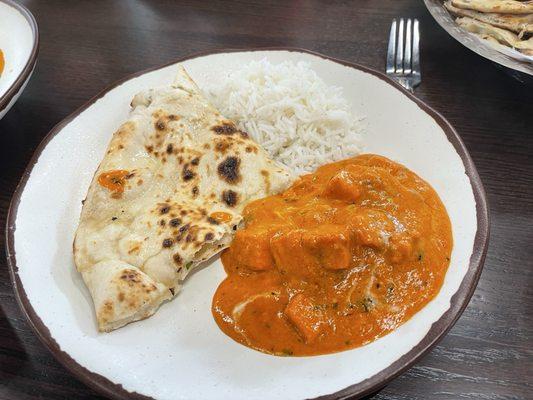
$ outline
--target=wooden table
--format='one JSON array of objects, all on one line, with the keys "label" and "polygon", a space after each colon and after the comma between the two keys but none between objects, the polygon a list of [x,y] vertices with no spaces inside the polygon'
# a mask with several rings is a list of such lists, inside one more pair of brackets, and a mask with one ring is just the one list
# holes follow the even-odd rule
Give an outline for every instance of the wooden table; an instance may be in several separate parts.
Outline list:
[{"label": "wooden table", "polygon": [[[440,344],[416,365],[375,395],[375,399],[460,399],[464,398],[505,399],[532,398],[533,368],[533,87],[524,86],[452,39],[433,21],[420,0],[327,1],[235,1],[231,2],[159,1],[94,1],[25,0],[24,4],[34,13],[40,28],[41,39],[40,55],[34,75],[20,99],[0,123],[0,219],[4,225],[10,198],[35,147],[53,126],[107,85],[133,72],[168,62],[190,53],[219,48],[243,48],[263,46],[287,46],[302,47],[383,70],[388,32],[392,17],[407,16],[420,18],[422,31],[422,83],[416,94],[444,115],[461,134],[477,166],[488,195],[492,220],[490,248],[477,290],[462,317]],[[9,278],[5,258],[0,258],[0,399],[95,399],[101,397],[77,380],[54,359],[29,328],[16,303]]]}]

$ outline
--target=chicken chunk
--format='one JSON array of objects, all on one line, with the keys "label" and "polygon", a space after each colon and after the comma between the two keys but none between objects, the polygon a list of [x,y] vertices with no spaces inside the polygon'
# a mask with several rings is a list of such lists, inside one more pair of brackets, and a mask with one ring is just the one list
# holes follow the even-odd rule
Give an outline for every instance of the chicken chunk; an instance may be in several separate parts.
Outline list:
[{"label": "chicken chunk", "polygon": [[350,267],[351,256],[349,234],[340,227],[333,225],[324,225],[317,228],[306,231],[302,236],[302,242],[304,249],[316,259],[321,267],[332,270],[346,269]]},{"label": "chicken chunk", "polygon": [[287,317],[307,344],[316,340],[322,330],[325,319],[320,310],[318,310],[308,298],[302,294],[297,294],[291,299],[284,312]]},{"label": "chicken chunk", "polygon": [[341,170],[330,179],[324,190],[324,196],[335,199],[350,202],[357,200],[361,194],[361,190],[354,176],[349,172],[345,170]]},{"label": "chicken chunk", "polygon": [[250,229],[238,231],[232,244],[232,250],[237,256],[236,258],[242,266],[254,271],[262,271],[271,269],[275,266],[270,247],[271,234],[268,230]]},{"label": "chicken chunk", "polygon": [[316,259],[306,251],[302,245],[302,240],[305,230],[301,229],[297,229],[277,234],[271,240],[271,246],[272,254],[276,267],[283,276],[291,276],[296,280],[308,281],[312,279],[318,267]]},{"label": "chicken chunk", "polygon": [[297,229],[276,236],[271,240],[272,252],[277,268],[281,271],[288,272],[303,279],[309,279],[321,269],[336,270],[350,268],[351,256],[349,235],[347,231],[335,225],[324,225],[316,228],[306,229]]},{"label": "chicken chunk", "polygon": [[387,216],[386,214],[378,210],[365,209],[361,208],[358,212],[351,215],[347,221],[348,225],[354,234],[354,241],[358,244],[376,249],[382,249],[387,246],[389,236],[394,230],[393,224]]}]

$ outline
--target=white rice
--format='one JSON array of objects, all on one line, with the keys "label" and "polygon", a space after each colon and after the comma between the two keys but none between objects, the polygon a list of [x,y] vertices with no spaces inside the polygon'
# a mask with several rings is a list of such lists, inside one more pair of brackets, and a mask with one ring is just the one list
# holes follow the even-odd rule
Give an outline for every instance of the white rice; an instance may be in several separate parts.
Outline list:
[{"label": "white rice", "polygon": [[237,122],[240,129],[249,133],[253,139],[262,145],[271,157],[288,167],[298,174],[314,171],[320,165],[357,155],[360,151],[360,135],[362,131],[362,118],[353,115],[349,104],[342,94],[341,88],[326,85],[305,62],[285,62],[274,65],[265,60],[257,62],[254,61],[230,74],[224,82],[208,89],[211,100],[224,116]]}]

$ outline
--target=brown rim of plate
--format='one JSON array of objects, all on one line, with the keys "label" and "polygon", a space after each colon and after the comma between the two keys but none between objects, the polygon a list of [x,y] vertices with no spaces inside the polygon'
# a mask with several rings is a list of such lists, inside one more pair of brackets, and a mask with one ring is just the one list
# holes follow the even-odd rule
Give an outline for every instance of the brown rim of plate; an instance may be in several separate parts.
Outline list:
[{"label": "brown rim of plate", "polygon": [[383,74],[367,67],[330,57],[304,49],[285,47],[269,47],[265,48],[211,50],[187,56],[164,65],[151,68],[131,75],[107,87],[55,126],[41,142],[25,170],[13,196],[7,215],[6,238],[6,251],[10,275],[18,303],[33,330],[58,361],[83,382],[100,393],[115,399],[130,399],[147,400],[153,398],[134,392],[129,392],[122,385],[114,383],[103,376],[90,371],[79,364],[61,349],[33,308],[29,301],[19,278],[14,243],[14,235],[17,212],[23,191],[33,168],[42,152],[51,139],[78,115],[108,92],[126,81],[152,71],[157,70],[184,61],[208,55],[223,53],[261,51],[285,51],[306,53],[374,75],[403,93],[439,124],[461,158],[472,187],[476,203],[477,221],[477,230],[468,269],[457,292],[452,296],[449,309],[432,326],[424,338],[415,346],[400,358],[372,377],[332,394],[319,397],[321,399],[340,399],[365,396],[380,389],[411,366],[424,355],[445,335],[458,319],[470,300],[480,276],[488,245],[489,231],[489,216],[485,192],[474,164],[460,136],[445,118],[422,101]]},{"label": "brown rim of plate", "polygon": [[16,79],[3,96],[0,96],[0,112],[7,108],[13,98],[19,93],[21,88],[25,83],[31,74],[35,66],[38,54],[40,37],[39,34],[38,26],[34,17],[26,7],[11,0],[0,0],[0,3],[4,3],[13,8],[23,15],[31,27],[33,36],[33,46],[29,57],[23,69]]}]

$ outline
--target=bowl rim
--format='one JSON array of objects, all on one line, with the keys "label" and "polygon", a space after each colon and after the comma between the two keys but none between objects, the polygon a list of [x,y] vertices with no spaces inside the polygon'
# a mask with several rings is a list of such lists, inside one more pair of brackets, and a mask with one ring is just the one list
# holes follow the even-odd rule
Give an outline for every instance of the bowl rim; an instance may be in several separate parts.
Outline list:
[{"label": "bowl rim", "polygon": [[488,246],[490,219],[485,191],[475,166],[459,134],[442,115],[381,72],[359,64],[331,57],[306,49],[291,47],[259,47],[241,49],[237,48],[209,50],[188,55],[164,64],[131,74],[109,85],[51,129],[39,145],[23,174],[12,198],[8,212],[6,228],[6,252],[10,276],[17,301],[30,326],[41,341],[61,364],[81,381],[98,392],[114,399],[154,400],[153,398],[139,393],[126,390],[122,385],[111,381],[102,375],[93,372],[82,366],[67,353],[61,350],[60,346],[52,337],[49,330],[34,310],[25,292],[19,276],[16,259],[14,234],[16,229],[17,212],[25,186],[36,163],[49,142],[67,125],[82,112],[107,93],[127,81],[150,72],[181,62],[205,56],[224,53],[274,51],[286,51],[310,54],[375,76],[400,91],[437,122],[460,157],[471,185],[476,203],[477,230],[467,271],[459,287],[450,300],[450,307],[431,327],[423,339],[397,360],[376,374],[360,382],[334,393],[318,397],[323,400],[343,399],[349,397],[360,397],[376,392],[413,365],[444,337],[462,314],[474,292],[481,273]]},{"label": "bowl rim", "polygon": [[0,96],[0,112],[1,112],[8,108],[13,98],[19,93],[20,89],[25,83],[33,71],[35,65],[37,60],[39,50],[40,36],[37,23],[32,13],[24,6],[11,0],[0,0],[0,3],[3,3],[13,8],[23,16],[31,27],[33,38],[32,50],[28,59],[22,70],[12,84],[3,95]]}]

